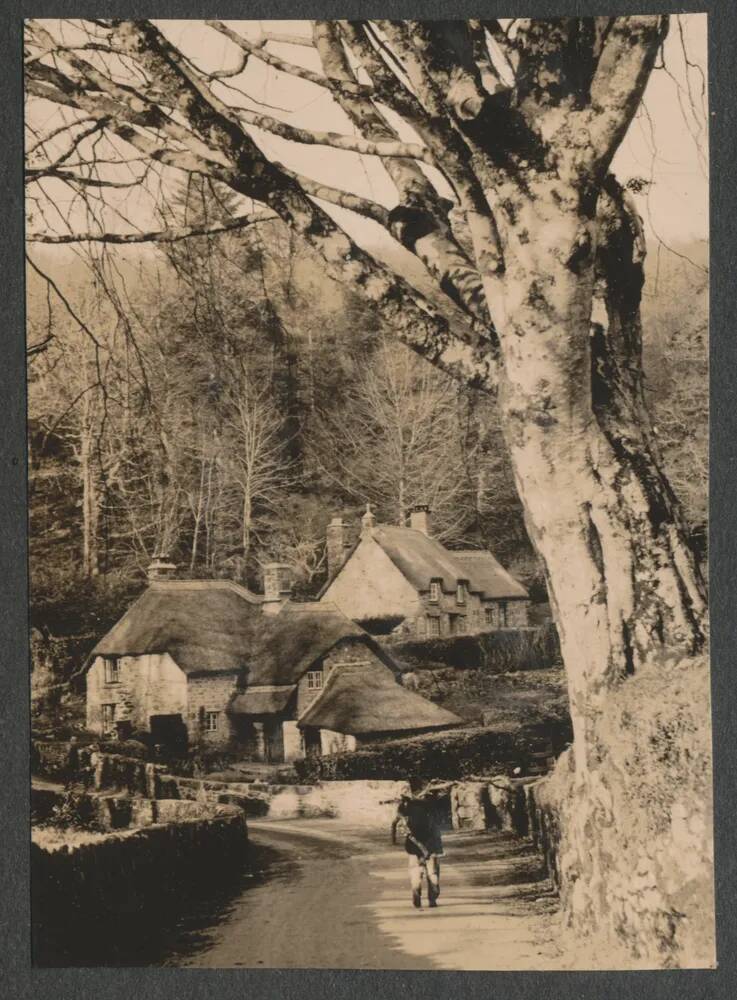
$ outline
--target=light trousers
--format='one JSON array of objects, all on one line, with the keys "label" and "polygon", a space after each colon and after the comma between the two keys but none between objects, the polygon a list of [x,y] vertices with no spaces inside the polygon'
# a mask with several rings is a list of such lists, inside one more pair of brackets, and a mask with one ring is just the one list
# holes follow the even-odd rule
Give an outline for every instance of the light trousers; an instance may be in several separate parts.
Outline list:
[{"label": "light trousers", "polygon": [[414,854],[408,854],[408,866],[411,889],[415,891],[421,891],[423,875],[426,877],[428,885],[428,898],[435,898],[439,893],[439,860],[434,854],[424,861]]}]

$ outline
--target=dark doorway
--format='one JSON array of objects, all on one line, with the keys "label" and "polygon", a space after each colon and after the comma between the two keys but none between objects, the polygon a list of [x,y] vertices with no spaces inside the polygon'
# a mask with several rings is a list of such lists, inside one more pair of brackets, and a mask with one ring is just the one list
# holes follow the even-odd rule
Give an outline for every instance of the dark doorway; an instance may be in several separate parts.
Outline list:
[{"label": "dark doorway", "polygon": [[154,715],[150,717],[150,726],[151,738],[154,745],[158,744],[165,748],[168,752],[176,754],[181,753],[186,753],[188,742],[187,731],[181,715],[182,714]]},{"label": "dark doorway", "polygon": [[276,719],[268,718],[264,724],[265,760],[271,763],[284,763],[284,754],[283,733],[281,719]]},{"label": "dark doorway", "polygon": [[320,732],[319,728],[309,726],[304,728],[304,745],[306,757],[315,756],[320,756],[321,752],[321,747]]}]

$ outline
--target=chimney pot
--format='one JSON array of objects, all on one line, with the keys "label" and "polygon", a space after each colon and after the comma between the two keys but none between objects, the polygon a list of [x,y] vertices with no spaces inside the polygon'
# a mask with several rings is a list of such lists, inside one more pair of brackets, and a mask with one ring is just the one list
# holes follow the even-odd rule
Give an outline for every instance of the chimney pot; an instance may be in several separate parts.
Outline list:
[{"label": "chimney pot", "polygon": [[176,573],[177,567],[166,555],[154,555],[147,569],[147,578],[151,582],[173,578]]},{"label": "chimney pot", "polygon": [[275,613],[281,608],[282,604],[292,596],[292,580],[291,567],[284,563],[273,562],[263,565],[263,572],[264,595],[262,606],[264,613],[271,614]]},{"label": "chimney pot", "polygon": [[431,534],[431,526],[430,509],[427,504],[417,504],[410,510],[410,527],[423,533],[429,537]]},{"label": "chimney pot", "polygon": [[371,510],[371,506],[368,502],[366,505],[366,511],[362,517],[361,522],[361,536],[363,537],[371,534],[376,524],[376,520],[375,516]]},{"label": "chimney pot", "polygon": [[348,555],[349,544],[347,536],[347,526],[340,515],[334,515],[327,528],[326,537],[327,562],[328,566],[328,578],[332,579],[343,565]]}]

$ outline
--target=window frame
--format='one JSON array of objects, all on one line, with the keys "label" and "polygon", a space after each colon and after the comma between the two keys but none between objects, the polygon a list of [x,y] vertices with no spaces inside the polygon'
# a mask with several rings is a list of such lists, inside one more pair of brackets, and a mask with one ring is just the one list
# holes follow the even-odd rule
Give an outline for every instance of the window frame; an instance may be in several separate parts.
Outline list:
[{"label": "window frame", "polygon": [[[213,733],[219,731],[219,722],[220,710],[206,710],[204,714],[204,731],[207,733]],[[214,721],[214,725],[210,723]]]},{"label": "window frame", "polygon": [[102,726],[104,734],[114,731],[115,725],[116,703],[102,703],[101,707],[102,711]]},{"label": "window frame", "polygon": [[[318,670],[308,670],[306,674],[307,690],[312,692],[321,691],[324,687],[324,672],[323,668]],[[314,682],[319,679],[319,684]]]},{"label": "window frame", "polygon": [[427,622],[428,626],[427,633],[428,638],[435,638],[441,636],[441,621],[439,616],[433,616],[427,616]]},{"label": "window frame", "polygon": [[438,604],[440,601],[442,591],[440,581],[436,579],[430,580],[429,595],[429,603]]},{"label": "window frame", "polygon": [[462,579],[457,580],[456,593],[456,604],[459,605],[465,606],[467,602],[467,581]]},{"label": "window frame", "polygon": [[103,657],[104,669],[104,681],[106,685],[120,683],[120,660],[116,657]]}]

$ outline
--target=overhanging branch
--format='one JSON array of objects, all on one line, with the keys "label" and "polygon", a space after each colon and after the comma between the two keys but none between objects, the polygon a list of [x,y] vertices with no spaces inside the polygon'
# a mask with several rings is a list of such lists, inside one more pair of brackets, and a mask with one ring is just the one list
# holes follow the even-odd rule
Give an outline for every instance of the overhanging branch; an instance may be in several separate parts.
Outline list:
[{"label": "overhanging branch", "polygon": [[25,236],[28,243],[65,244],[84,242],[99,242],[111,244],[125,244],[149,242],[170,243],[193,237],[210,236],[242,229],[252,225],[278,219],[277,214],[249,213],[217,224],[179,227],[145,233],[109,233],[53,234],[32,233]]}]

